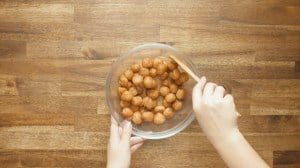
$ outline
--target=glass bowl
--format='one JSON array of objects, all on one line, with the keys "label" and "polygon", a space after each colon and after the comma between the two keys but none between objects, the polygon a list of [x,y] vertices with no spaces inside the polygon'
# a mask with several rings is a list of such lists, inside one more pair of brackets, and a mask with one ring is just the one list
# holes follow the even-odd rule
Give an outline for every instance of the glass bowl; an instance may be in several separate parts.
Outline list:
[{"label": "glass bowl", "polygon": [[[122,56],[113,64],[111,69],[107,77],[106,84],[106,99],[108,106],[110,112],[115,119],[120,125],[124,119],[121,115],[121,108],[119,104],[120,100],[117,93],[117,88],[119,87],[118,80],[119,76],[128,68],[135,63],[140,63],[143,58],[149,57],[153,58],[160,57],[167,57],[171,54],[175,55],[178,58],[191,69],[194,73],[198,75],[195,65],[191,61],[188,56],[184,56],[180,53],[174,48],[168,45],[156,43],[151,43],[138,46],[132,49],[126,54]],[[140,125],[133,125],[133,134],[140,137],[147,139],[161,139],[169,137],[178,133],[188,126],[195,118],[192,107],[192,89],[196,83],[193,79],[189,78],[189,80],[182,86],[186,89],[187,93],[186,97],[183,102],[183,107],[180,111],[176,112],[172,118],[167,120],[163,125],[157,125],[153,123],[148,123],[144,122]]]}]

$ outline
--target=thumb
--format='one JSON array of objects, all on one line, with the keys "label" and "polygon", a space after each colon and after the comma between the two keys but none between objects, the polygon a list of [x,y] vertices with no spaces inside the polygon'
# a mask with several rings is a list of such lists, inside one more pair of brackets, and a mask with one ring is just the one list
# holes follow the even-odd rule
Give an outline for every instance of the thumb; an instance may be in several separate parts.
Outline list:
[{"label": "thumb", "polygon": [[204,87],[206,82],[206,78],[204,77],[202,77],[198,83],[197,83],[193,89],[192,97],[193,103],[193,108],[195,112],[195,109],[199,108],[200,103],[202,100],[202,95]]},{"label": "thumb", "polygon": [[130,122],[126,120],[124,122],[122,135],[121,137],[121,141],[125,142],[124,141],[129,143],[130,141],[130,139],[132,131],[132,126],[131,122]]}]

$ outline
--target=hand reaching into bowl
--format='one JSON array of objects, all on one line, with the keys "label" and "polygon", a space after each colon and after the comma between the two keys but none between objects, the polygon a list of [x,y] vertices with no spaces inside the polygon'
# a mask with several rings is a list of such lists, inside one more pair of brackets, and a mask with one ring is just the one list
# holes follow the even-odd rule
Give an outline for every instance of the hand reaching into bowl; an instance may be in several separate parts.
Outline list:
[{"label": "hand reaching into bowl", "polygon": [[219,86],[213,83],[206,83],[206,78],[202,77],[197,85],[193,88],[193,108],[197,119],[204,133],[208,138],[213,145],[217,150],[223,159],[230,168],[251,168],[256,167],[263,168],[267,168],[268,166],[260,157],[255,151],[249,144],[239,130],[237,124],[237,113],[232,95],[225,94],[225,89],[221,86]]},{"label": "hand reaching into bowl", "polygon": [[[213,83],[206,83],[206,78],[202,77],[199,83],[193,88],[193,108],[197,119],[204,133],[219,153],[223,159],[230,168],[250,168],[254,167],[265,168],[269,167],[260,157],[249,144],[239,130],[237,124],[237,113],[232,95],[226,95],[224,88]],[[131,154],[140,147],[141,147],[144,141],[142,138],[135,137],[131,137],[131,131],[132,127],[130,122],[126,122],[123,128],[119,127],[116,121],[112,117],[112,120],[110,140],[108,148],[108,168],[129,168],[130,164]]]}]

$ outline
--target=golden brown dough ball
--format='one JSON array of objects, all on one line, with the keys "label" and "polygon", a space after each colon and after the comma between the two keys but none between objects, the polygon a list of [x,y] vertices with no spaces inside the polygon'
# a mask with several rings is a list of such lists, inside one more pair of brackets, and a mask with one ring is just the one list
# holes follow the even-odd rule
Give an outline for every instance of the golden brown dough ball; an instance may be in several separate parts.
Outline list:
[{"label": "golden brown dough ball", "polygon": [[154,118],[153,122],[158,125],[163,124],[164,123],[166,119],[164,115],[161,113],[156,113],[154,116]]},{"label": "golden brown dough ball", "polygon": [[164,86],[165,86],[169,87],[172,82],[168,79],[164,79],[166,80],[163,80],[161,84]]},{"label": "golden brown dough ball", "polygon": [[141,67],[139,64],[134,64],[131,66],[131,70],[136,73],[139,72],[139,71]]},{"label": "golden brown dough ball", "polygon": [[127,90],[125,87],[118,87],[118,95],[121,96],[123,92]]},{"label": "golden brown dough ball", "polygon": [[157,73],[157,70],[155,68],[151,68],[149,73],[151,77],[156,77]]},{"label": "golden brown dough ball", "polygon": [[133,112],[130,108],[126,107],[124,109],[123,107],[122,114],[123,116],[127,118],[127,117],[131,117],[133,114]]},{"label": "golden brown dough ball", "polygon": [[169,103],[164,99],[162,103],[162,105],[166,108],[171,106],[171,103]]},{"label": "golden brown dough ball", "polygon": [[123,87],[127,87],[128,84],[128,80],[125,75],[121,75],[119,78],[119,81],[118,81],[121,87],[122,86]]},{"label": "golden brown dough ball", "polygon": [[170,78],[174,80],[178,80],[180,76],[180,72],[177,68],[175,69],[171,72],[169,74]]},{"label": "golden brown dough ball", "polygon": [[149,89],[151,90],[147,90],[147,96],[151,98],[152,99],[157,99],[159,96],[159,91],[155,89]]},{"label": "golden brown dough ball", "polygon": [[188,81],[189,80],[189,76],[186,72],[182,72],[180,75],[179,80],[181,84],[182,82],[182,84]]},{"label": "golden brown dough ball", "polygon": [[139,94],[143,94],[143,92],[144,90],[142,86],[136,86],[137,93]]},{"label": "golden brown dough ball", "polygon": [[126,107],[130,107],[131,103],[130,105],[130,102],[121,100],[120,102],[120,106],[123,108]]},{"label": "golden brown dough ball", "polygon": [[151,75],[150,74],[150,73],[149,69],[142,67],[139,72],[139,74],[143,76],[143,77]]},{"label": "golden brown dough ball", "polygon": [[144,97],[143,100],[143,106],[150,110],[154,108],[157,104],[157,101],[154,100],[149,97]]},{"label": "golden brown dough ball", "polygon": [[167,60],[166,62],[167,62],[168,69],[172,71],[173,70],[177,68],[177,63],[175,61],[171,60]]},{"label": "golden brown dough ball", "polygon": [[147,122],[152,122],[154,117],[153,113],[149,111],[146,111],[142,113],[142,119]]},{"label": "golden brown dough ball", "polygon": [[183,105],[182,101],[176,100],[172,105],[173,109],[177,111],[182,109]]},{"label": "golden brown dough ball", "polygon": [[131,69],[127,69],[124,73],[124,75],[128,80],[132,80],[132,78],[134,74],[132,70]]},{"label": "golden brown dough ball", "polygon": [[156,83],[152,77],[148,76],[147,75],[144,79],[143,83],[145,88],[150,89],[148,88],[153,88],[154,84],[155,83]]},{"label": "golden brown dough ball", "polygon": [[167,65],[163,63],[162,63],[158,65],[157,68],[157,74],[160,75],[161,75],[167,71]]},{"label": "golden brown dough ball", "polygon": [[175,84],[179,86],[180,86],[184,83],[180,82],[182,81],[178,79],[178,80],[175,81]]},{"label": "golden brown dough ball", "polygon": [[172,84],[168,87],[170,88],[170,92],[175,94],[177,92],[178,88],[179,87],[175,84]]},{"label": "golden brown dough ball", "polygon": [[133,112],[139,111],[139,109],[140,111],[139,106],[136,106],[132,105],[130,107]]},{"label": "golden brown dough ball", "polygon": [[135,96],[134,98],[133,96],[131,103],[135,106],[142,106],[143,104],[143,100],[141,96]]},{"label": "golden brown dough ball", "polygon": [[133,83],[129,81],[127,84],[127,88],[129,88],[133,86]]},{"label": "golden brown dough ball", "polygon": [[124,91],[121,96],[121,100],[126,101],[131,101],[131,100],[133,97],[133,95],[128,91]]},{"label": "golden brown dough ball", "polygon": [[173,117],[174,113],[172,109],[173,108],[167,108],[163,111],[163,115],[164,115],[166,119],[169,119]]},{"label": "golden brown dough ball", "polygon": [[142,123],[142,113],[140,111],[136,111],[136,113],[135,111],[132,117],[132,122],[137,125],[143,124]]},{"label": "golden brown dough ball", "polygon": [[157,105],[154,109],[154,112],[156,113],[160,113],[159,112],[161,113],[164,112],[165,108],[164,106],[160,105],[158,107]]},{"label": "golden brown dough ball", "polygon": [[168,87],[164,86],[163,85],[160,89],[160,94],[163,96],[165,96],[170,93],[170,89]]},{"label": "golden brown dough ball", "polygon": [[142,61],[142,66],[146,68],[151,68],[153,65],[153,59],[149,58],[144,58]]},{"label": "golden brown dough ball", "polygon": [[164,73],[160,75],[160,78],[163,80],[167,79],[169,75],[168,72],[164,72]]},{"label": "golden brown dough ball", "polygon": [[143,82],[143,76],[142,76],[138,74],[134,74],[133,79],[132,80],[133,84],[137,86],[137,85],[141,85]]},{"label": "golden brown dough ball", "polygon": [[153,67],[157,68],[159,64],[163,63],[161,62],[163,61],[159,58],[154,58],[153,63]]},{"label": "golden brown dough ball", "polygon": [[134,96],[136,96],[138,94],[137,89],[133,86],[128,89],[128,91]]},{"label": "golden brown dough ball", "polygon": [[171,103],[175,101],[176,99],[176,97],[174,93],[170,93],[166,95],[165,100],[169,103]]},{"label": "golden brown dough ball", "polygon": [[178,89],[176,93],[176,98],[180,100],[184,99],[186,95],[186,93],[184,89]]}]

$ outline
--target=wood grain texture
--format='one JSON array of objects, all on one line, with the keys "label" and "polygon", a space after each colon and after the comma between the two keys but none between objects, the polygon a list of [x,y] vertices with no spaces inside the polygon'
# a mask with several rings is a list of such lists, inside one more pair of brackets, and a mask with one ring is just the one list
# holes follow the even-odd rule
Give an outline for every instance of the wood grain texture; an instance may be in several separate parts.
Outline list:
[{"label": "wood grain texture", "polygon": [[[106,105],[104,92],[106,76],[112,64],[119,56],[137,45],[149,42],[157,42],[172,45],[189,56],[196,65],[201,75],[205,75],[209,80],[224,86],[234,95],[237,109],[242,115],[238,121],[240,129],[251,144],[270,166],[278,168],[299,168],[300,135],[300,2],[296,0],[263,0],[259,1],[249,0],[242,1],[232,0],[189,0],[185,1],[149,0],[115,0],[32,0],[28,1],[18,0],[1,0],[0,5],[0,167],[83,167],[87,168],[106,167],[106,149],[109,132],[110,116]],[[192,167],[207,167],[220,168],[226,166],[203,134],[195,120],[191,125],[182,132],[168,139],[152,141],[147,141],[144,146],[133,155],[132,167],[166,167],[171,168]]]}]

